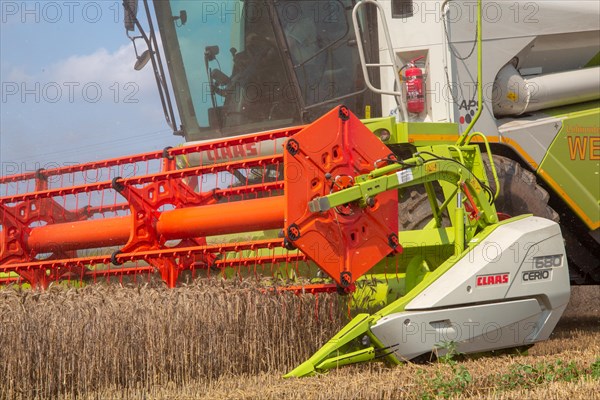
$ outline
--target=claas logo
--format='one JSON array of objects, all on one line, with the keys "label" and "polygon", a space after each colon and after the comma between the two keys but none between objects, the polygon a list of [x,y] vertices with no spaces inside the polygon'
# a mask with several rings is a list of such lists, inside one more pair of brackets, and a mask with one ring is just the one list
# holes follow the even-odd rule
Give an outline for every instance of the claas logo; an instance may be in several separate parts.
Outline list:
[{"label": "claas logo", "polygon": [[507,284],[509,281],[509,273],[500,273],[502,274],[481,275],[477,276],[476,285],[479,286],[486,286],[503,284]]}]

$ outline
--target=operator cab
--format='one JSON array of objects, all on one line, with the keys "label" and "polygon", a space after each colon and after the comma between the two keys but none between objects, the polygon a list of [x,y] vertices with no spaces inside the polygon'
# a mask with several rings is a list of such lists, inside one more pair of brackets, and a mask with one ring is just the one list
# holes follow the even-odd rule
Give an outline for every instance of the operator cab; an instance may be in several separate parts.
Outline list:
[{"label": "operator cab", "polygon": [[[267,130],[311,122],[337,104],[344,103],[360,117],[368,116],[369,110],[378,115],[379,99],[368,91],[364,83],[351,16],[355,0],[304,1],[294,0],[241,0],[214,2],[191,0],[154,1],[155,12],[171,79],[172,87],[182,123],[182,131],[188,141]],[[377,46],[369,46],[368,51],[377,52]],[[376,43],[376,31],[373,38],[368,43]]]}]

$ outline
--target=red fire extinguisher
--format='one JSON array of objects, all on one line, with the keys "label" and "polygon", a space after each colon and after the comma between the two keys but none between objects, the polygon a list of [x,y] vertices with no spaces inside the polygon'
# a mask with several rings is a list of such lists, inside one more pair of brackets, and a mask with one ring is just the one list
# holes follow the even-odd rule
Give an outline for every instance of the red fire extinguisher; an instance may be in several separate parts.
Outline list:
[{"label": "red fire extinguisher", "polygon": [[407,110],[411,113],[420,113],[424,111],[425,106],[425,102],[423,86],[423,76],[421,68],[418,67],[414,64],[425,57],[421,56],[410,61],[405,67],[404,75],[407,95]]}]

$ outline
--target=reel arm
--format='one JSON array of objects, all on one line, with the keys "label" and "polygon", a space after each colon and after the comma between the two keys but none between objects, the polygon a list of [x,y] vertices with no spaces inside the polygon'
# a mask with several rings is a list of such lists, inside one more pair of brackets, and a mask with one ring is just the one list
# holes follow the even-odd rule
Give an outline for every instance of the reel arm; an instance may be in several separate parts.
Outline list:
[{"label": "reel arm", "polygon": [[[374,206],[376,195],[391,190],[400,189],[436,181],[444,181],[455,185],[465,196],[466,201],[472,201],[478,210],[478,219],[483,218],[486,224],[496,223],[498,219],[494,208],[489,199],[484,196],[486,192],[481,182],[468,168],[454,160],[440,159],[424,159],[419,156],[414,158],[373,170],[370,174],[356,177],[354,186],[333,193],[323,197],[317,198],[309,202],[309,210],[314,213],[327,211],[331,209],[348,203],[357,202],[362,208]],[[405,167],[410,164],[415,164],[412,168]]]}]

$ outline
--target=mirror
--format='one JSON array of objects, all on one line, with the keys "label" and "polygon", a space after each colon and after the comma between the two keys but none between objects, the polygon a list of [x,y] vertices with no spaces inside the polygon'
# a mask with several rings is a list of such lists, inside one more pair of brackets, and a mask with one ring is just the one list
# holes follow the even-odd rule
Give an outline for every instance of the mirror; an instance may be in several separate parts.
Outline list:
[{"label": "mirror", "polygon": [[134,31],[135,27],[135,22],[137,19],[138,4],[138,0],[124,0],[123,5],[125,13],[124,14],[124,26],[127,31]]},{"label": "mirror", "polygon": [[172,17],[175,22],[176,26],[180,27],[186,24],[187,20],[187,11],[185,10],[180,10],[179,15],[180,16],[174,16]]},{"label": "mirror", "polygon": [[213,46],[207,46],[206,45],[204,54],[206,62],[215,60],[220,51],[219,46],[215,45]]},{"label": "mirror", "polygon": [[146,50],[139,56],[138,56],[134,66],[135,71],[139,71],[145,67],[145,66],[149,61],[151,57],[151,53],[150,50]]}]

